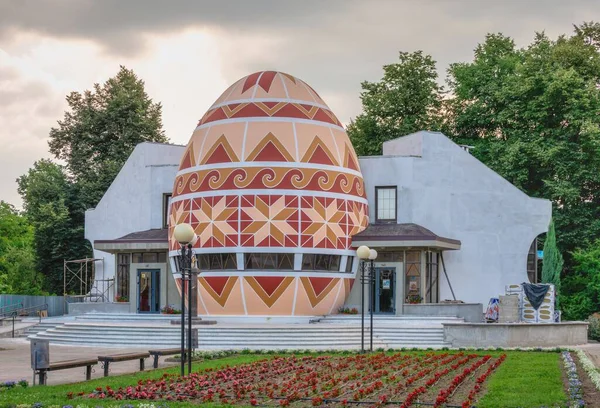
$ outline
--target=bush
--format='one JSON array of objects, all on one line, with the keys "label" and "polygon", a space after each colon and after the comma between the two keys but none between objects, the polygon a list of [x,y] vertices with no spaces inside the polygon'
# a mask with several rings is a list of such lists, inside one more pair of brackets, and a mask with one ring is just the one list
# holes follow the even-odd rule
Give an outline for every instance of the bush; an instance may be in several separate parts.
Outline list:
[{"label": "bush", "polygon": [[353,308],[351,309],[347,307],[341,307],[338,309],[338,313],[341,314],[349,314],[354,315],[358,314],[358,310],[357,308]]},{"label": "bush", "polygon": [[181,314],[181,310],[177,309],[172,305],[167,305],[162,308],[161,309],[161,313],[164,314]]},{"label": "bush", "polygon": [[588,332],[588,336],[590,339],[600,341],[600,313],[595,313],[588,317],[589,325]]}]

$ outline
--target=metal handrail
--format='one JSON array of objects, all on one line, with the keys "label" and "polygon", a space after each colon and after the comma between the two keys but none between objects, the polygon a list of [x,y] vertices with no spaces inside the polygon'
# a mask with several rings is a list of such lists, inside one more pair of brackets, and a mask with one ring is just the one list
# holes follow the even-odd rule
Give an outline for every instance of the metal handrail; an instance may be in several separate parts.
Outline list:
[{"label": "metal handrail", "polygon": [[21,303],[17,303],[0,307],[0,317],[5,316],[10,316],[13,312],[23,308],[23,304],[20,302]]}]

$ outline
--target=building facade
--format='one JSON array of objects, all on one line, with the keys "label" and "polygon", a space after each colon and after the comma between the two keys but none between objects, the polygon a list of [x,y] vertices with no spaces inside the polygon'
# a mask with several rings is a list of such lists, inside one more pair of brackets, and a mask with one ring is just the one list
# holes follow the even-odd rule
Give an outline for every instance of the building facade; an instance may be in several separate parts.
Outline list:
[{"label": "building facade", "polygon": [[357,158],[341,124],[315,91],[301,80],[278,72],[266,71],[244,77],[231,86],[202,117],[187,147],[146,143],[138,145],[96,208],[86,213],[86,237],[93,245],[96,258],[103,258],[102,278],[115,278],[110,296],[133,312],[156,313],[167,304],[179,304],[178,244],[169,237],[175,224],[190,222],[199,237],[194,246],[199,271],[198,308],[200,315],[257,315],[304,316],[333,314],[342,306],[362,308],[358,278],[363,268],[354,251],[358,245],[367,245],[379,252],[373,263],[374,312],[395,314],[426,313],[427,307],[448,300],[481,306],[503,292],[506,285],[528,281],[528,255],[537,236],[547,230],[551,215],[550,201],[530,198],[440,133],[420,132],[384,143],[382,156]]}]

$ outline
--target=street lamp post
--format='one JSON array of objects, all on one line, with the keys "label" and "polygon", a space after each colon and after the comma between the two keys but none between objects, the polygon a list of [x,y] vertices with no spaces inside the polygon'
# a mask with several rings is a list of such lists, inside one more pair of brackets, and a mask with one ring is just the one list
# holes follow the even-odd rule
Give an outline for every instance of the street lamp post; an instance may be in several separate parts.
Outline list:
[{"label": "street lamp post", "polygon": [[370,351],[373,352],[373,317],[375,305],[375,274],[374,261],[377,257],[377,251],[373,249],[370,249],[369,257],[370,263],[370,272],[369,276],[370,290],[370,298],[371,302],[370,309]]},{"label": "street lamp post", "polygon": [[365,269],[365,262],[369,257],[370,253],[370,249],[366,246],[362,245],[357,250],[357,254],[361,262],[361,275],[360,279],[361,285],[361,353],[364,353],[364,314],[365,304],[364,297]]},{"label": "street lamp post", "polygon": [[[181,255],[179,261],[179,267],[181,275],[181,297],[182,295],[181,308],[181,376],[185,375],[185,360],[184,356],[187,356],[188,368],[188,374],[191,374],[192,348],[192,315],[191,311],[192,287],[191,280],[192,258],[193,254],[192,247],[197,238],[193,228],[190,224],[183,223],[176,226],[174,230],[174,237],[181,247]],[[187,352],[186,354],[185,333],[185,284],[186,280],[188,291],[188,333]]]}]

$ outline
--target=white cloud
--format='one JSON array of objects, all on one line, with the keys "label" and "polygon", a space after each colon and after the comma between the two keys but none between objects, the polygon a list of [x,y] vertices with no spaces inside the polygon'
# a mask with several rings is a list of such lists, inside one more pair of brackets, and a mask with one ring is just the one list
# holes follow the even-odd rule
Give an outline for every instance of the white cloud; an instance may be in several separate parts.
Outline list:
[{"label": "white cloud", "polygon": [[189,1],[168,2],[155,0],[135,1],[39,0],[34,11],[23,2],[0,0],[0,198],[19,205],[14,180],[39,159],[48,156],[46,139],[49,131],[63,115],[66,105],[64,98],[69,92],[90,89],[95,82],[103,82],[116,73],[120,64],[131,68],[145,81],[148,94],[163,105],[163,122],[168,137],[175,143],[186,143],[198,119],[227,86],[244,75],[263,69],[281,70],[304,79],[317,90],[344,123],[360,112],[360,82],[380,79],[382,65],[395,62],[399,51],[423,50],[437,60],[442,76],[449,63],[472,59],[472,51],[488,32],[501,32],[513,37],[521,47],[530,42],[535,31],[545,30],[551,37],[572,31],[571,24],[587,20],[600,20],[600,10],[592,0],[548,0],[542,8],[539,2],[507,1],[493,3],[476,1],[433,1],[357,0],[288,2],[265,0],[230,2]]}]

